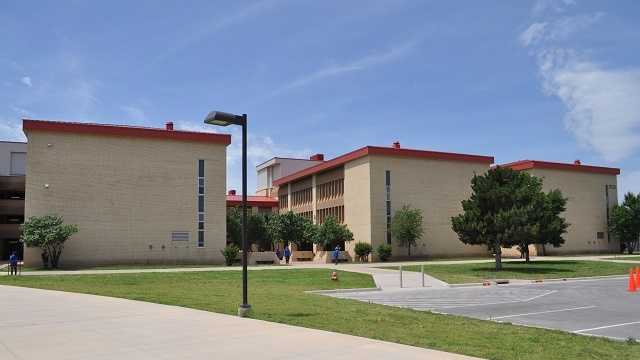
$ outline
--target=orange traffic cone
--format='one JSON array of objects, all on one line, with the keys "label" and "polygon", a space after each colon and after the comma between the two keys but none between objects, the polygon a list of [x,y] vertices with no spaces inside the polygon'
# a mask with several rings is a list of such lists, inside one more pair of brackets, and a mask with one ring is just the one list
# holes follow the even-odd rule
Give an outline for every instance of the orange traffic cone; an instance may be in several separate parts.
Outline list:
[{"label": "orange traffic cone", "polygon": [[635,270],[635,278],[636,288],[639,289],[640,287],[640,267],[636,267]]},{"label": "orange traffic cone", "polygon": [[628,292],[635,292],[637,291],[636,278],[635,280],[634,268],[630,269],[630,272],[628,284]]}]

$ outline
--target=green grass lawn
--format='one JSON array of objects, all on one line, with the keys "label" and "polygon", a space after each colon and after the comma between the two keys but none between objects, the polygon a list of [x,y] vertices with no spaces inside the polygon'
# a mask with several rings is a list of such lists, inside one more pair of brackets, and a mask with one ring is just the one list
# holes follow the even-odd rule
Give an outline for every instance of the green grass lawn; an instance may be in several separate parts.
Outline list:
[{"label": "green grass lawn", "polygon": [[[532,280],[541,279],[568,278],[627,274],[631,265],[618,263],[599,261],[575,260],[556,261],[532,261],[528,263],[523,261],[511,262],[503,262],[503,271],[495,272],[495,263],[439,264],[424,264],[424,272],[446,282],[454,284],[461,283],[472,283],[481,282],[485,279],[527,279]],[[403,270],[420,272],[420,265],[403,266]],[[395,267],[384,267],[390,269],[399,269]]]},{"label": "green grass lawn", "polygon": [[65,271],[88,270],[126,270],[149,269],[162,269],[185,268],[198,268],[219,267],[224,265],[216,264],[207,265],[209,264],[190,265],[182,264],[184,265],[176,264],[132,264],[130,265],[107,265],[85,266],[73,266],[63,267],[56,269],[45,268],[37,266],[31,267],[24,267],[22,271]]},{"label": "green grass lawn", "polygon": [[[460,317],[422,312],[304,293],[305,290],[371,287],[375,285],[369,275],[339,272],[340,282],[329,281],[329,269],[296,269],[292,270],[266,270],[249,272],[250,302],[253,308],[253,318],[336,332],[470,355],[490,359],[516,360],[591,359],[640,359],[640,346],[603,339],[569,334],[564,332],[516,326]],[[44,276],[0,277],[0,284],[23,286],[104,295],[187,307],[235,315],[240,298],[241,272],[236,271],[218,272],[149,273],[129,274]]]}]

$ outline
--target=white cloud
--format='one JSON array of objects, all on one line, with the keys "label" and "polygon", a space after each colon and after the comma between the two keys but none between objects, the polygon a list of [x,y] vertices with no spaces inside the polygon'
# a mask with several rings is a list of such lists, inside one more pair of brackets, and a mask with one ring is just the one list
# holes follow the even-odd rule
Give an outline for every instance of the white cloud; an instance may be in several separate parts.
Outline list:
[{"label": "white cloud", "polygon": [[228,14],[216,14],[204,22],[195,25],[190,28],[188,34],[184,34],[174,43],[168,46],[167,51],[155,58],[151,63],[156,63],[176,54],[183,50],[200,42],[218,32],[224,29],[240,23],[250,18],[257,16],[266,11],[274,7],[279,0],[260,0],[238,9],[236,12]]},{"label": "white cloud", "polygon": [[32,81],[30,77],[28,76],[23,76],[20,81],[25,85],[29,87],[32,87]]},{"label": "white cloud", "polygon": [[618,198],[621,203],[625,194],[629,192],[632,192],[636,194],[640,194],[640,171],[634,171],[627,173],[623,171],[619,179]]},{"label": "white cloud", "polygon": [[22,129],[21,121],[17,120],[0,119],[0,140],[9,141],[27,141]]},{"label": "white cloud", "polygon": [[571,35],[586,29],[598,21],[604,16],[604,12],[596,12],[598,13],[583,14],[572,16],[566,16],[554,21],[546,22],[535,22],[528,27],[525,31],[521,33],[519,40],[524,47],[537,44],[543,42],[567,40]]},{"label": "white cloud", "polygon": [[607,69],[588,60],[579,59],[574,51],[557,49],[542,51],[539,56],[539,64],[544,90],[547,94],[556,96],[564,103],[568,110],[565,119],[566,127],[577,139],[580,143],[593,149],[608,161],[619,161],[631,155],[640,148],[640,69]]},{"label": "white cloud", "polygon": [[544,35],[545,30],[548,24],[545,22],[540,23],[534,23],[527,28],[520,36],[519,39],[523,46],[527,46],[540,40]]},{"label": "white cloud", "polygon": [[399,59],[407,55],[416,45],[418,41],[410,41],[387,51],[366,56],[351,62],[340,64],[336,64],[324,67],[305,75],[299,77],[287,83],[273,91],[269,96],[272,97],[293,89],[306,86],[318,81],[328,78],[338,76],[343,74],[361,71]]},{"label": "white cloud", "polygon": [[533,15],[539,15],[549,10],[557,13],[565,11],[567,7],[575,5],[575,0],[537,0],[534,4],[532,9]]},{"label": "white cloud", "polygon": [[143,122],[147,121],[147,117],[145,111],[141,108],[137,106],[131,105],[128,105],[124,106],[120,106],[120,108],[126,115],[130,121]]}]

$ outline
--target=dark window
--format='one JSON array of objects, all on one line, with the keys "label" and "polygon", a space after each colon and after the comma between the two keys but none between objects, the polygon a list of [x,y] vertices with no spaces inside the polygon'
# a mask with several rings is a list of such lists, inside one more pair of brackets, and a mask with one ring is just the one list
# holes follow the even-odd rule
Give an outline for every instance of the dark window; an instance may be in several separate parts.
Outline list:
[{"label": "dark window", "polygon": [[198,247],[204,247],[204,232],[205,231],[202,230],[198,231]]},{"label": "dark window", "polygon": [[386,211],[386,240],[387,244],[391,244],[391,203],[390,190],[391,184],[390,171],[386,169],[385,174],[385,189]]},{"label": "dark window", "polygon": [[204,178],[204,160],[198,160],[198,175],[200,178]]},{"label": "dark window", "polygon": [[200,230],[204,230],[204,222],[199,222],[198,225],[198,229]]},{"label": "dark window", "polygon": [[597,232],[597,239],[604,239],[604,232]]},{"label": "dark window", "polygon": [[204,196],[198,196],[198,212],[204,212]]}]

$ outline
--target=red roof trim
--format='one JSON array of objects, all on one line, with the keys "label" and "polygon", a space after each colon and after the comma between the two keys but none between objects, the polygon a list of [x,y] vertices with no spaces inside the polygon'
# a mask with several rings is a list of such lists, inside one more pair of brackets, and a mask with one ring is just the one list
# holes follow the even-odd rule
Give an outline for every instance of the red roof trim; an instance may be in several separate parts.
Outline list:
[{"label": "red roof trim", "polygon": [[594,166],[566,163],[561,163],[544,161],[530,160],[523,160],[515,162],[501,165],[501,166],[510,168],[517,171],[532,169],[536,168],[538,169],[561,170],[594,173],[602,174],[619,175],[621,170],[618,168],[614,168]]},{"label": "red roof trim", "polygon": [[[249,206],[266,207],[278,207],[279,203],[277,198],[268,197],[264,196],[247,196],[247,203]],[[227,206],[240,206],[242,203],[242,195],[227,195],[226,200]]]},{"label": "red roof trim", "polygon": [[494,162],[494,158],[490,156],[484,156],[454,153],[431,151],[411,149],[367,146],[322,163],[299,171],[284,177],[274,180],[273,184],[277,186],[323,171],[337,167],[346,163],[368,155],[395,156],[401,157],[420,158],[442,160],[477,162],[491,164]]},{"label": "red roof trim", "polygon": [[175,130],[167,130],[163,128],[154,128],[120,125],[90,123],[68,122],[41,120],[23,119],[23,131],[41,131],[64,132],[101,135],[124,136],[152,138],[191,141],[210,142],[229,145],[231,141],[231,136],[227,134],[220,134]]}]

